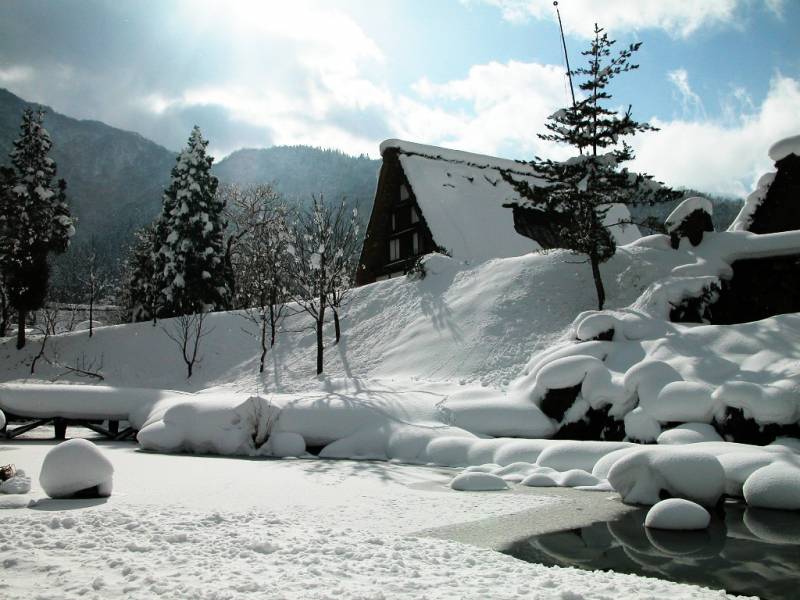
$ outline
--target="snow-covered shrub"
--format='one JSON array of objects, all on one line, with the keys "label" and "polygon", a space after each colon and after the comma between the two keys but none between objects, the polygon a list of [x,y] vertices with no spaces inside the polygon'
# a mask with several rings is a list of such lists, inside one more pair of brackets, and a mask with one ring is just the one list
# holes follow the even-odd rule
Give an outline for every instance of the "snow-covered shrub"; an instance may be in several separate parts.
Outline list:
[{"label": "snow-covered shrub", "polygon": [[702,242],[704,233],[714,230],[712,218],[713,212],[712,204],[707,198],[699,197],[689,197],[682,202],[670,213],[665,222],[665,228],[670,236],[671,245],[675,250],[679,247],[681,239],[685,238],[689,240],[692,246],[697,246]]},{"label": "snow-covered shrub", "polygon": [[40,484],[47,495],[53,498],[66,498],[75,496],[88,497],[110,497],[113,487],[114,466],[95,444],[85,439],[76,438],[64,442],[51,449],[44,458],[39,478]]},{"label": "snow-covered shrub", "polygon": [[31,488],[31,478],[22,469],[18,469],[12,477],[4,481],[0,482],[0,493],[9,494],[25,494],[29,492]]}]

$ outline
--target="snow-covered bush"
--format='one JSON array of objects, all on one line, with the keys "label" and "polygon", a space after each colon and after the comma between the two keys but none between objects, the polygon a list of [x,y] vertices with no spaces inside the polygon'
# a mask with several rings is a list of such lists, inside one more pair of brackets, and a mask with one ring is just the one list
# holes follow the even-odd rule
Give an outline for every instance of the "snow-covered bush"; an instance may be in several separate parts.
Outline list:
[{"label": "snow-covered bush", "polygon": [[93,497],[110,497],[113,487],[114,466],[95,444],[85,439],[75,438],[57,445],[48,452],[43,462],[39,478],[40,484],[47,495],[53,498],[66,498],[74,496]]},{"label": "snow-covered bush", "polygon": [[665,224],[666,231],[670,235],[672,248],[678,249],[681,239],[687,238],[693,247],[699,245],[703,239],[704,232],[709,232],[714,230],[712,218],[713,212],[712,204],[707,198],[699,197],[690,197],[679,204],[666,219]]}]

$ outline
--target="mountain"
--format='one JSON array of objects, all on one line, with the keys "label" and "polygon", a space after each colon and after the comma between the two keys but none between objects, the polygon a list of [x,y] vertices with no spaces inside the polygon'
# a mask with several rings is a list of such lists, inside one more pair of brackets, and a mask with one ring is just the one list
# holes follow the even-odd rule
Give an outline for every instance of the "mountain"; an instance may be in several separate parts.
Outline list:
[{"label": "mountain", "polygon": [[74,241],[76,245],[88,242],[93,236],[102,255],[109,259],[117,258],[133,230],[152,219],[157,214],[160,207],[162,189],[168,182],[175,154],[136,133],[121,130],[96,121],[74,119],[58,113],[46,106],[27,102],[4,89],[0,89],[0,164],[11,164],[8,156],[19,133],[19,125],[22,111],[28,107],[45,109],[45,126],[54,142],[51,157],[57,162],[57,177],[66,179],[68,195],[74,216],[79,219]]},{"label": "mountain", "polygon": [[302,205],[309,203],[313,195],[323,195],[330,200],[338,200],[344,198],[349,205],[357,206],[364,217],[369,215],[374,197],[380,161],[371,159],[365,156],[353,157],[336,150],[323,149],[306,146],[280,146],[264,149],[244,149],[236,151],[215,165],[214,172],[223,183],[237,183],[243,185],[258,183],[273,183],[286,199]]},{"label": "mountain", "polygon": [[[115,128],[98,121],[72,119],[45,106],[28,102],[0,87],[0,164],[11,164],[8,155],[19,132],[21,113],[27,107],[45,109],[45,125],[53,141],[52,157],[57,162],[58,176],[68,182],[68,195],[74,215],[79,219],[74,243],[76,247],[86,244],[93,238],[104,261],[112,268],[122,256],[136,228],[153,220],[160,210],[162,190],[167,184],[177,154],[135,133]],[[214,171],[223,183],[272,183],[290,200],[307,203],[313,194],[323,194],[330,199],[346,198],[349,205],[358,206],[365,217],[370,213],[380,162],[363,156],[353,157],[338,151],[302,146],[284,146],[265,149],[245,149],[234,152],[214,166]]]}]

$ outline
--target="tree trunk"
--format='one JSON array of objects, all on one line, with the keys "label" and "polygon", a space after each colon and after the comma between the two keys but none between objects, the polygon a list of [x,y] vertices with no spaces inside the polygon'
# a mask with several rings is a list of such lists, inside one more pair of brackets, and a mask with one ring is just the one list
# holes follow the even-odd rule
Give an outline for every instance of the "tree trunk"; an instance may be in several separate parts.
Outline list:
[{"label": "tree trunk", "polygon": [[333,308],[335,331],[335,343],[339,343],[341,335],[340,324],[338,312],[337,308]]},{"label": "tree trunk", "polygon": [[325,308],[325,301],[326,299],[323,293],[320,299],[320,306],[316,326],[317,348],[317,376],[323,372],[323,331]]},{"label": "tree trunk", "polygon": [[597,295],[598,305],[598,310],[603,310],[605,299],[605,293],[600,271],[599,266],[599,262],[595,255],[590,255],[590,262]]},{"label": "tree trunk", "polygon": [[[266,338],[266,321],[262,316],[261,325],[261,335],[260,339],[261,343],[261,347],[260,364],[259,373],[263,373],[265,365],[265,359],[267,351]],[[274,332],[273,334],[273,340],[274,338]]]},{"label": "tree trunk", "polygon": [[187,379],[191,378],[191,377],[193,373],[193,365],[194,363],[190,361],[187,361]]},{"label": "tree trunk", "polygon": [[0,337],[6,337],[9,321],[9,312],[7,304],[3,303],[2,308],[0,312]]},{"label": "tree trunk", "polygon": [[270,347],[274,347],[276,336],[276,327],[275,306],[277,299],[276,294],[273,287],[270,297],[270,318],[271,336]]},{"label": "tree trunk", "polygon": [[24,348],[26,340],[25,338],[26,310],[20,309],[18,312],[18,320],[17,343],[16,347],[18,350]]}]

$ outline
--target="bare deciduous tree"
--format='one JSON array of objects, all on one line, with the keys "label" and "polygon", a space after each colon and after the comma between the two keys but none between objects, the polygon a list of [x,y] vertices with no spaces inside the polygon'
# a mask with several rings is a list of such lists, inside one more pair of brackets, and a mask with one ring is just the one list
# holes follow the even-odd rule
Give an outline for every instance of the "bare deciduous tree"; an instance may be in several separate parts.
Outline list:
[{"label": "bare deciduous tree", "polygon": [[204,327],[208,312],[200,312],[187,315],[182,315],[162,322],[161,328],[165,333],[176,345],[187,368],[187,378],[191,378],[195,364],[199,364],[201,360],[199,356],[199,350],[202,339],[211,333],[213,329],[207,331]]},{"label": "bare deciduous tree", "polygon": [[357,211],[350,212],[343,202],[334,208],[324,202],[324,197],[313,198],[312,206],[298,216],[293,229],[291,243],[286,247],[292,271],[292,279],[289,290],[297,304],[315,320],[317,348],[316,373],[322,374],[324,357],[323,330],[326,309],[331,303],[330,297],[333,290],[341,290],[351,262],[345,251],[353,245],[351,239],[358,236]]}]

